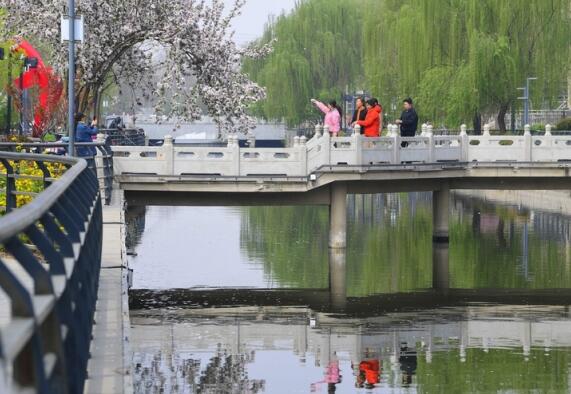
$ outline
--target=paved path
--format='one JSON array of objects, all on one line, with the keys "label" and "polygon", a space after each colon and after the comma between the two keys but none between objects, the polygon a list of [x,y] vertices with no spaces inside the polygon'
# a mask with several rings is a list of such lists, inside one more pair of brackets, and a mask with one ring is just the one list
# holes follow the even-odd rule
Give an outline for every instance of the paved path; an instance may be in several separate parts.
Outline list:
[{"label": "paved path", "polygon": [[85,388],[85,393],[101,394],[114,393],[132,393],[131,357],[129,343],[129,332],[130,328],[127,292],[127,270],[124,265],[126,261],[126,254],[124,246],[124,217],[122,192],[115,189],[111,206],[104,207],[103,216],[104,225],[102,267],[100,279],[98,299],[91,348],[91,358],[88,365],[88,378]]}]

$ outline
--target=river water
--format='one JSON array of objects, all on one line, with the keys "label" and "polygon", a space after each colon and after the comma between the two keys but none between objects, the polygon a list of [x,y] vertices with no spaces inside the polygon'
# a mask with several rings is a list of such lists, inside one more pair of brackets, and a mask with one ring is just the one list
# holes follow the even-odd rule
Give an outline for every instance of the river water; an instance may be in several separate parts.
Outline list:
[{"label": "river water", "polygon": [[130,207],[127,213],[129,260],[134,273],[131,295],[131,343],[136,393],[290,393],[421,392],[425,393],[490,392],[571,392],[571,218],[564,215],[453,195],[449,248],[432,247],[431,194],[419,194],[349,196],[347,203],[349,217],[348,246],[346,253],[330,253],[327,246],[328,216],[327,208],[303,207],[207,208],[183,207]]}]

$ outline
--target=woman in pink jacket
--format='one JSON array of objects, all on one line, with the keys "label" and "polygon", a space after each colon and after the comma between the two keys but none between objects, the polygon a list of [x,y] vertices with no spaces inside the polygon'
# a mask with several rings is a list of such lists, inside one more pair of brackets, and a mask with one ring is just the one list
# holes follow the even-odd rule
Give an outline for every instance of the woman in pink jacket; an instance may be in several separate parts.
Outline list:
[{"label": "woman in pink jacket", "polygon": [[337,105],[336,100],[330,101],[327,105],[312,98],[311,102],[315,105],[325,114],[324,125],[329,127],[329,131],[332,137],[336,137],[340,131],[341,121],[341,115],[342,111]]}]

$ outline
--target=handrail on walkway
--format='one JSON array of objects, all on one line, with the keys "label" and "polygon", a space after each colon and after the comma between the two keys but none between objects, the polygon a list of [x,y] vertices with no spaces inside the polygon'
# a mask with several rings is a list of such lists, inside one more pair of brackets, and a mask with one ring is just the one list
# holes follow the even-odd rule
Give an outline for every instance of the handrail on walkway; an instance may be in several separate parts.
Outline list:
[{"label": "handrail on walkway", "polygon": [[3,164],[25,162],[46,164],[57,163],[68,168],[61,177],[45,184],[45,189],[26,205],[12,210],[0,219],[0,287],[8,297],[11,308],[7,315],[0,312],[0,392],[17,392],[30,390],[41,393],[79,393],[83,391],[95,308],[102,247],[102,205],[97,177],[84,160],[58,156],[21,153],[0,152],[0,159]]},{"label": "handrail on walkway", "polygon": [[[96,142],[90,143],[76,143],[75,147],[94,147],[98,152],[94,163],[90,162],[88,163],[95,166],[103,195],[103,200],[105,205],[109,205],[112,197],[114,172],[113,165],[113,151],[111,147],[111,139],[100,133]],[[0,151],[38,153],[42,154],[42,150],[55,153],[67,153],[68,144],[62,143],[14,143],[0,142]]]}]

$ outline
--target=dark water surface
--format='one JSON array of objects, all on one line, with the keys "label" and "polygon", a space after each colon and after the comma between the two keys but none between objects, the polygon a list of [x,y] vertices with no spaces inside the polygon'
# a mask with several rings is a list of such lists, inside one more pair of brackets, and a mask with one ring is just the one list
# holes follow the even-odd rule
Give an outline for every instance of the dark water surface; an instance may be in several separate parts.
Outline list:
[{"label": "dark water surface", "polygon": [[431,194],[405,194],[349,197],[347,207],[349,214],[348,251],[330,254],[327,246],[328,214],[326,207],[210,208],[153,207],[129,209],[127,216],[130,263],[134,271],[134,285],[131,294],[132,345],[136,393],[286,393],[421,392],[425,393],[488,392],[571,392],[571,267],[570,217],[506,205],[493,205],[467,197],[453,196],[449,248],[432,247]]}]

